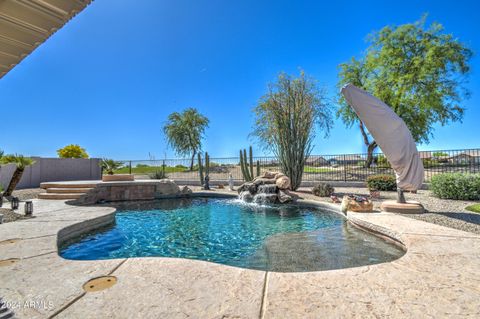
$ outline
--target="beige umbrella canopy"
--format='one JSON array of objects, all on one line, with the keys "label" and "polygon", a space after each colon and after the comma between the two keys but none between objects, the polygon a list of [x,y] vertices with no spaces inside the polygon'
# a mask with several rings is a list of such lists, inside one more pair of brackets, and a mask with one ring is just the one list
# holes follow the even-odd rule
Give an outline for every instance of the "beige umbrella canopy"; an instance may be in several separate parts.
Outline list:
[{"label": "beige umbrella canopy", "polygon": [[401,190],[414,191],[420,188],[424,179],[424,168],[418,153],[415,142],[408,128],[402,119],[385,103],[363,90],[351,84],[348,84],[342,88],[341,92],[348,103],[354,110],[375,140],[390,163],[396,174],[397,185]]}]

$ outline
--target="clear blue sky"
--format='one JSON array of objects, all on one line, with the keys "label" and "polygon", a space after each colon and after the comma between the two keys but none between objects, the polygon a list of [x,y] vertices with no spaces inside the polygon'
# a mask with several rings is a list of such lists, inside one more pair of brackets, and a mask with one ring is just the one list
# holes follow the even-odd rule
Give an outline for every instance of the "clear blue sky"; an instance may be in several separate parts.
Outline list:
[{"label": "clear blue sky", "polygon": [[[161,129],[169,113],[194,106],[211,120],[204,149],[214,156],[236,156],[239,149],[253,143],[247,138],[253,123],[252,109],[267,87],[280,71],[295,73],[301,68],[314,77],[334,95],[338,64],[361,54],[366,47],[365,35],[388,24],[400,24],[416,21],[425,13],[429,14],[428,22],[437,21],[443,24],[447,32],[452,33],[475,51],[468,88],[474,93],[465,104],[467,111],[463,122],[436,129],[434,138],[429,145],[420,145],[419,149],[460,148],[480,147],[479,120],[480,54],[480,5],[478,1],[448,1],[424,0],[388,2],[384,1],[269,1],[95,0],[91,5],[37,49],[0,81],[1,115],[1,132],[0,147],[9,152],[43,156],[56,156],[56,149],[74,142],[85,147],[91,156],[121,159],[147,159],[149,151],[159,158],[175,156],[166,146]],[[328,140],[320,133],[315,141],[314,153],[321,154],[351,153],[364,151],[357,128],[349,130],[337,120]]]}]

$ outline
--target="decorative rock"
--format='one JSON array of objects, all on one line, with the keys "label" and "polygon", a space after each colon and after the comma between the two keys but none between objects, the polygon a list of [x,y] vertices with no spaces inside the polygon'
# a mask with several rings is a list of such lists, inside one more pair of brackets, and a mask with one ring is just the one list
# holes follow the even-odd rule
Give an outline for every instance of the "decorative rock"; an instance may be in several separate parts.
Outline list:
[{"label": "decorative rock", "polygon": [[158,183],[155,190],[157,194],[166,195],[173,195],[178,194],[180,193],[180,189],[178,185],[172,180],[168,179],[163,179],[158,182]]},{"label": "decorative rock", "polygon": [[368,200],[360,202],[355,200],[355,199],[350,197],[346,194],[343,198],[341,206],[342,212],[346,212],[349,210],[355,212],[369,212],[373,211],[373,202],[372,202]]},{"label": "decorative rock", "polygon": [[253,184],[259,186],[257,185],[270,184],[275,184],[275,179],[263,178],[258,178],[253,181]]},{"label": "decorative rock", "polygon": [[278,194],[278,198],[279,202],[283,204],[285,203],[289,203],[293,201],[293,197],[289,194],[282,190],[280,190]]},{"label": "decorative rock", "polygon": [[276,173],[274,177],[275,179],[279,179],[280,177],[287,176],[285,174],[281,173]]},{"label": "decorative rock", "polygon": [[239,194],[247,190],[253,195],[257,192],[257,185],[251,182],[247,182],[243,184],[237,190]]},{"label": "decorative rock", "polygon": [[274,179],[275,177],[278,173],[276,172],[270,172],[268,171],[264,173],[259,177],[261,178],[270,179]]},{"label": "decorative rock", "polygon": [[181,193],[185,195],[187,195],[192,194],[192,190],[187,186],[183,186],[181,190]]},{"label": "decorative rock", "polygon": [[285,190],[286,189],[290,189],[291,185],[290,179],[286,176],[280,176],[276,181],[275,183],[279,189]]},{"label": "decorative rock", "polygon": [[259,193],[254,196],[253,199],[254,202],[260,204],[272,204],[276,202],[278,198],[278,195],[275,193],[268,194],[266,193]]}]

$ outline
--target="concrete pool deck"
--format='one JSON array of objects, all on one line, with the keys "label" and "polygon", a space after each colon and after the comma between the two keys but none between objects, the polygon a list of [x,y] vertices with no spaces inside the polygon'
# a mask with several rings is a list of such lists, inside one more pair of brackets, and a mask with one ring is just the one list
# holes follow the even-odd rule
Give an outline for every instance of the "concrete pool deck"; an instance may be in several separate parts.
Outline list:
[{"label": "concrete pool deck", "polygon": [[[392,318],[447,317],[480,317],[480,236],[388,213],[348,213],[347,217],[351,222],[400,241],[407,249],[406,255],[392,262],[346,269],[299,273],[279,273],[237,268],[203,261],[160,257],[83,261],[66,260],[58,255],[58,242],[96,227],[110,223],[114,220],[115,209],[110,207],[72,206],[62,201],[34,200],[34,218],[0,225],[0,260],[14,260],[0,267],[0,296],[19,318],[264,318],[317,318],[388,317]],[[96,292],[85,292],[82,287],[89,279],[108,275],[117,277],[117,284],[107,289]]]}]

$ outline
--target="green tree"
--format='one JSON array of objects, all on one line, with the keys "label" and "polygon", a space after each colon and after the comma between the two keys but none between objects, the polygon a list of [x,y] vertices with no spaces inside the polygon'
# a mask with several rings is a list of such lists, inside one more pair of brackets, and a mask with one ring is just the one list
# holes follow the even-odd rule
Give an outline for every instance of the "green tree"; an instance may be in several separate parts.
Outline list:
[{"label": "green tree", "polygon": [[166,123],[163,128],[165,134],[168,142],[173,148],[178,155],[184,156],[191,155],[191,159],[190,170],[193,170],[195,155],[202,150],[202,141],[206,128],[208,128],[209,122],[208,118],[199,113],[195,108],[189,108],[180,113],[176,112],[169,115]]},{"label": "green tree", "polygon": [[296,78],[281,72],[276,82],[269,85],[268,92],[262,98],[254,110],[256,118],[252,135],[257,138],[261,145],[265,148],[272,151],[278,158],[282,171],[290,178],[292,189],[296,190],[300,185],[303,175],[306,158],[310,155],[312,148],[312,142],[315,136],[315,126],[317,125],[328,134],[332,124],[332,109],[325,99],[325,91],[320,89],[315,81],[303,72]]},{"label": "green tree", "polygon": [[6,198],[7,197],[11,196],[17,185],[20,181],[24,171],[26,167],[34,164],[36,162],[31,159],[22,155],[5,155],[1,157],[0,164],[15,164],[16,168],[13,174],[8,186],[3,194]]},{"label": "green tree", "polygon": [[[470,69],[469,62],[473,52],[452,35],[444,33],[442,25],[438,23],[433,23],[427,28],[425,24],[426,16],[416,22],[393,27],[387,26],[369,37],[370,44],[364,57],[360,59],[353,58],[348,62],[339,65],[339,86],[351,83],[367,91],[387,104],[403,119],[410,130],[416,142],[423,143],[428,143],[433,134],[433,126],[438,123],[444,125],[450,122],[461,121],[464,113],[464,108],[459,104],[470,95],[464,85]],[[355,124],[359,126],[368,154],[366,166],[369,167],[373,159],[373,153],[377,145],[354,112],[341,96],[337,114],[349,128]]]},{"label": "green tree", "polygon": [[89,158],[89,156],[84,148],[76,144],[70,144],[58,150],[57,151],[58,156],[61,158]]}]

